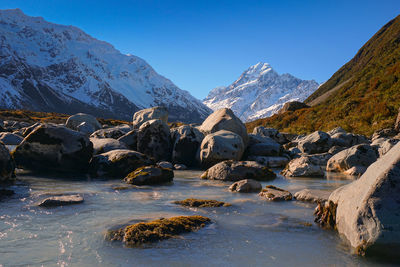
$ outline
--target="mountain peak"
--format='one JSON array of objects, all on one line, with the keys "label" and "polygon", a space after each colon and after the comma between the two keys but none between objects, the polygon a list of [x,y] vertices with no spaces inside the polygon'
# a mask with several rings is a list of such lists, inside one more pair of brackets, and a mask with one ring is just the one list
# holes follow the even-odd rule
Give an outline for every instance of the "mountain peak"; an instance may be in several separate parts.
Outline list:
[{"label": "mountain peak", "polygon": [[203,103],[214,110],[227,107],[232,109],[242,120],[247,121],[253,120],[259,118],[270,116],[277,112],[285,103],[292,101],[302,101],[306,98],[318,88],[318,83],[313,80],[309,81],[302,80],[297,78],[292,75],[286,73],[281,75],[274,71],[270,64],[260,62],[246,69],[242,74],[234,83],[226,87],[219,87],[211,90],[208,96],[204,99]]}]

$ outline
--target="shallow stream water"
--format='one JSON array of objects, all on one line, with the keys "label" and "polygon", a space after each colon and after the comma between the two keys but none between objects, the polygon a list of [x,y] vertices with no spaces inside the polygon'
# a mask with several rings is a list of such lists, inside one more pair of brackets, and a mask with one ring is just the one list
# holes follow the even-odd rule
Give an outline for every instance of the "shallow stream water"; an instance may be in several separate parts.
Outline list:
[{"label": "shallow stream water", "polygon": [[[175,171],[174,183],[168,185],[135,187],[125,190],[114,190],[113,187],[126,185],[122,182],[117,180],[62,179],[53,177],[39,177],[19,174],[19,183],[12,188],[17,194],[0,202],[0,266],[173,266],[377,266],[381,263],[351,255],[349,246],[334,232],[321,229],[313,223],[314,204],[295,201],[281,202],[268,202],[262,199],[256,194],[246,194],[232,193],[228,191],[229,182],[200,180],[200,171]],[[106,230],[126,223],[179,215],[196,215],[206,216],[212,219],[213,223],[198,231],[184,235],[180,238],[171,239],[137,248],[126,248],[122,244],[105,241],[104,236]],[[299,179],[287,179],[279,175],[278,178],[262,185],[271,184],[288,190],[293,193],[304,188],[321,189],[330,191],[350,181],[337,176],[330,176],[326,179],[307,178]],[[79,193],[84,196],[85,202],[81,204],[54,208],[40,208],[35,205],[49,194]],[[208,208],[197,209],[181,207],[171,202],[189,197],[213,199],[232,203],[232,207]]]}]

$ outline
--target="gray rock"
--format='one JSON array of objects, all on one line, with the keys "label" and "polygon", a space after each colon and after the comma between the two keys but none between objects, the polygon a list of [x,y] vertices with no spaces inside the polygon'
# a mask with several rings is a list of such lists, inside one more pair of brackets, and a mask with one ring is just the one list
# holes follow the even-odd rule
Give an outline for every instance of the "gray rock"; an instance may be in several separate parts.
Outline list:
[{"label": "gray rock", "polygon": [[255,161],[259,163],[269,167],[272,168],[284,167],[288,164],[289,160],[287,157],[274,157],[256,156],[249,156],[247,159],[251,161]]},{"label": "gray rock", "polygon": [[207,118],[202,124],[199,129],[206,135],[210,134],[215,133],[221,130],[229,131],[237,134],[241,137],[243,142],[246,147],[248,143],[248,136],[246,128],[243,122],[237,117],[235,115],[232,110],[227,108],[223,108],[215,111],[210,115]]},{"label": "gray rock", "polygon": [[173,164],[169,162],[165,161],[160,161],[162,162],[159,162],[156,164],[157,166],[165,169],[169,169],[173,170],[174,168]]},{"label": "gray rock", "polygon": [[4,132],[0,133],[0,141],[4,143],[6,145],[19,145],[22,141],[23,139],[24,138],[19,135],[7,132]]},{"label": "gray rock", "polygon": [[280,144],[284,144],[288,142],[289,141],[286,137],[286,135],[282,134],[277,130],[273,128],[266,128],[262,126],[258,126],[253,129],[253,134],[256,135],[264,137],[268,137],[271,138]]},{"label": "gray rock", "polygon": [[186,170],[187,168],[187,166],[183,164],[175,164],[174,167],[175,170]]},{"label": "gray rock", "polygon": [[90,140],[93,144],[94,153],[95,155],[105,153],[113,150],[122,149],[127,149],[127,146],[123,143],[115,139],[109,138],[90,138]]},{"label": "gray rock", "polygon": [[330,191],[321,190],[313,189],[304,189],[299,191],[294,194],[295,199],[299,201],[313,202],[318,203],[322,203],[328,200],[329,197],[331,193]]},{"label": "gray rock", "polygon": [[167,124],[159,119],[147,121],[141,125],[138,131],[137,142],[137,150],[140,152],[155,158],[157,160],[170,160],[172,152],[172,149],[170,137],[170,130]]},{"label": "gray rock", "polygon": [[81,133],[62,126],[51,124],[44,124],[35,128],[15,149],[13,156],[19,168],[42,172],[52,171],[59,172],[86,172],[88,164],[93,152],[93,146],[88,137]]},{"label": "gray rock", "polygon": [[87,114],[83,113],[79,113],[69,117],[66,122],[65,126],[73,130],[78,130],[78,126],[82,124],[82,123],[86,123],[86,124],[91,126],[94,131],[97,130],[101,129],[101,125],[94,116]]},{"label": "gray rock", "polygon": [[362,145],[357,145],[350,148],[342,151],[338,153],[331,158],[329,160],[326,167],[326,171],[340,172],[344,172],[354,167],[362,167],[357,170],[359,173],[364,167],[364,170],[371,164],[377,160],[377,155],[375,150],[370,145],[364,144],[360,144]]},{"label": "gray rock", "polygon": [[121,179],[131,172],[141,167],[149,165],[154,164],[153,160],[147,156],[139,152],[125,149],[119,150],[113,150],[93,157],[90,163],[90,167],[89,171],[92,177],[102,177],[119,178]]},{"label": "gray rock", "polygon": [[127,129],[120,127],[110,127],[112,128],[100,129],[94,132],[89,136],[92,138],[110,138],[117,139],[126,134],[129,130],[127,132]]},{"label": "gray rock", "polygon": [[328,152],[329,150],[332,146],[332,142],[331,137],[326,133],[321,131],[317,131],[313,133],[302,138],[298,141],[298,147],[303,153],[312,154]]},{"label": "gray rock", "polygon": [[94,132],[96,131],[95,127],[91,124],[87,122],[83,122],[77,126],[76,129],[78,131],[85,134],[85,135],[89,136]]},{"label": "gray rock", "polygon": [[198,156],[199,150],[201,143],[204,138],[204,136],[197,128],[187,125],[183,126],[171,129],[172,149],[172,162],[184,164],[188,166],[194,166],[198,165]]},{"label": "gray rock", "polygon": [[292,195],[290,192],[280,188],[270,185],[269,185],[259,193],[259,196],[269,201],[288,201],[293,199]]},{"label": "gray rock", "polygon": [[229,190],[233,192],[246,193],[253,193],[251,192],[257,193],[261,191],[262,187],[261,183],[255,180],[251,179],[243,179],[245,180],[241,180],[234,183],[229,187]]},{"label": "gray rock", "polygon": [[324,204],[324,209],[317,213],[319,221],[328,218],[334,218],[335,226],[339,233],[347,238],[358,254],[372,255],[378,254],[384,257],[389,256],[393,256],[398,257],[398,252],[400,248],[400,142],[386,154],[371,165],[361,178],[336,190],[330,195],[329,200]]},{"label": "gray rock", "polygon": [[200,159],[202,167],[209,167],[219,162],[226,160],[239,160],[242,158],[244,151],[244,145],[241,137],[235,133],[223,130],[207,135],[203,140],[200,147]]},{"label": "gray rock", "polygon": [[38,204],[38,206],[43,207],[54,207],[70,205],[79,204],[84,202],[84,200],[82,196],[80,195],[66,195],[62,196],[55,196],[44,199],[41,203]]},{"label": "gray rock", "polygon": [[334,145],[336,146],[331,147],[329,151],[328,152],[329,154],[334,155],[346,149],[347,148],[342,146],[338,146]]},{"label": "gray rock", "polygon": [[335,146],[339,146],[348,148],[358,144],[368,144],[371,142],[365,136],[361,135],[357,135],[349,133],[337,133],[331,136],[332,144]]},{"label": "gray rock", "polygon": [[13,159],[12,158],[8,149],[4,144],[0,142],[0,185],[4,185],[6,184],[13,183],[15,179],[15,171],[14,173],[15,168],[15,164]]},{"label": "gray rock", "polygon": [[271,140],[265,142],[253,144],[248,146],[247,150],[247,154],[250,156],[277,156],[281,155],[282,149],[281,145],[272,139],[269,139]]},{"label": "gray rock", "polygon": [[125,144],[129,149],[133,150],[137,150],[137,140],[138,130],[136,129],[131,131],[130,131],[124,135],[118,138],[117,140]]},{"label": "gray rock", "polygon": [[331,137],[336,134],[339,133],[346,134],[347,132],[341,127],[337,127],[335,128],[328,132],[328,133]]},{"label": "gray rock", "polygon": [[323,177],[325,173],[323,167],[315,162],[312,158],[304,156],[301,156],[301,157],[291,160],[286,167],[281,173],[283,175],[287,177]]},{"label": "gray rock", "polygon": [[127,175],[124,179],[125,182],[129,184],[138,185],[150,185],[166,183],[173,181],[174,174],[172,170],[168,168],[169,169],[156,166],[147,166],[138,169]]},{"label": "gray rock", "polygon": [[371,146],[375,148],[378,152],[379,156],[380,157],[387,153],[394,145],[398,143],[399,140],[397,139],[385,138],[376,138],[371,144]]},{"label": "gray rock", "polygon": [[158,106],[150,108],[141,110],[136,112],[133,117],[133,125],[134,129],[139,129],[142,124],[148,121],[158,119],[166,123],[168,122],[168,111],[166,107],[165,107]]},{"label": "gray rock", "polygon": [[214,180],[233,181],[238,181],[246,179],[252,179],[260,181],[266,181],[275,179],[276,177],[275,173],[265,166],[253,161],[240,161],[226,160],[215,165],[202,174],[201,178],[204,179]]}]

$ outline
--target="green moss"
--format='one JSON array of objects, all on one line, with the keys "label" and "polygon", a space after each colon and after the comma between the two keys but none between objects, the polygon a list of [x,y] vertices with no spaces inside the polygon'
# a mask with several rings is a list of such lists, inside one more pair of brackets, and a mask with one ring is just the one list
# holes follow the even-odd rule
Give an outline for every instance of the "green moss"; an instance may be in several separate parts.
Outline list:
[{"label": "green moss", "polygon": [[215,200],[197,199],[191,198],[186,199],[181,201],[176,201],[173,203],[178,204],[183,206],[196,207],[212,207],[231,206],[231,204]]},{"label": "green moss", "polygon": [[161,219],[149,222],[143,222],[134,224],[117,230],[109,231],[106,236],[106,239],[113,241],[122,241],[126,246],[131,247],[138,246],[142,244],[149,243],[171,238],[184,233],[191,232],[203,227],[212,222],[209,218],[202,216],[179,216],[166,219]]}]

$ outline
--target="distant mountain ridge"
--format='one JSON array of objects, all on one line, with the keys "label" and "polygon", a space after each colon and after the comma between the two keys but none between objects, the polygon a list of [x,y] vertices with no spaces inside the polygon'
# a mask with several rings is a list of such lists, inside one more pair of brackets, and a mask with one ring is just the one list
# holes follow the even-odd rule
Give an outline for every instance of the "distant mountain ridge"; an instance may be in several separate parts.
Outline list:
[{"label": "distant mountain ridge", "polygon": [[140,109],[160,105],[166,106],[170,112],[170,121],[199,122],[208,116],[211,110],[187,92],[180,89],[169,80],[156,73],[151,66],[142,59],[132,55],[125,55],[121,53],[108,43],[95,39],[76,27],[54,24],[46,21],[40,17],[31,17],[26,15],[19,9],[13,10],[0,10],[0,108],[25,109],[40,111],[67,113],[86,112],[97,116],[131,120],[133,113]]},{"label": "distant mountain ridge", "polygon": [[250,128],[259,125],[267,125],[285,131],[301,133],[311,132],[317,130],[329,130],[335,127],[340,126],[349,131],[364,134],[372,134],[374,131],[394,126],[400,104],[400,16],[398,16],[385,25],[366,42],[352,59],[344,65],[327,81],[304,102],[313,106],[311,108],[280,114],[264,120],[255,121]]},{"label": "distant mountain ridge", "polygon": [[318,84],[315,80],[308,81],[299,79],[287,73],[280,75],[267,63],[257,63],[246,70],[237,80],[227,87],[218,87],[210,91],[208,95],[202,102],[214,110],[225,107],[230,108],[244,121],[249,121],[273,115],[281,109],[285,103],[292,101],[303,101],[318,88]]}]

